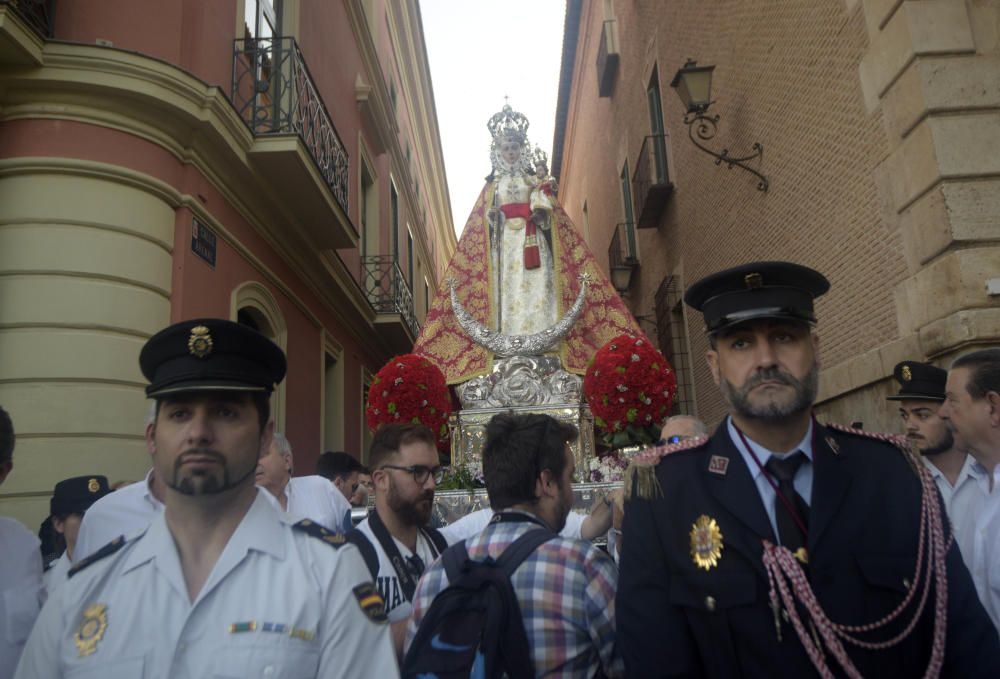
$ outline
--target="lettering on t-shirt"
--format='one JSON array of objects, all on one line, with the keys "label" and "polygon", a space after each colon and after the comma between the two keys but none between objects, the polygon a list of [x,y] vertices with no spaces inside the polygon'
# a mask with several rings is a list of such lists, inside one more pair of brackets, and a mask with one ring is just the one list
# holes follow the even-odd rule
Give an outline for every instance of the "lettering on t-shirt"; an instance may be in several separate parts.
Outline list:
[{"label": "lettering on t-shirt", "polygon": [[387,613],[403,603],[404,601],[399,585],[397,576],[387,577],[380,577],[377,578],[377,587],[381,596],[385,602]]}]

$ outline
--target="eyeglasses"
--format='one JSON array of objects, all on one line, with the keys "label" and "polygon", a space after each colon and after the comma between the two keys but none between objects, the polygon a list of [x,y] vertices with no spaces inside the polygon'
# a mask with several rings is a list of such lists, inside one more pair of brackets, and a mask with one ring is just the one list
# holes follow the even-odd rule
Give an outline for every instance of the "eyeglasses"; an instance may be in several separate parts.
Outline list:
[{"label": "eyeglasses", "polygon": [[409,472],[413,477],[414,481],[419,485],[424,484],[427,480],[429,475],[433,475],[435,483],[439,483],[443,480],[444,472],[444,468],[440,466],[436,466],[432,468],[424,465],[401,466],[386,464],[380,468],[387,469],[385,468]]}]

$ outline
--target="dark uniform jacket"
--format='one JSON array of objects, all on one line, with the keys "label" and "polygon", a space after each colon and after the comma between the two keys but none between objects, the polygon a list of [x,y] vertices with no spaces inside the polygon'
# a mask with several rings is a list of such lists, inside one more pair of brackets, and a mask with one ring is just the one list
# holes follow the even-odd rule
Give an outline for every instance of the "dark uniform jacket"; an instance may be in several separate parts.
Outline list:
[{"label": "dark uniform jacket", "polygon": [[[814,677],[817,673],[791,624],[782,621],[782,641],[778,640],[768,596],[769,586],[762,560],[762,538],[777,542],[751,474],[723,424],[704,445],[666,455],[655,469],[663,494],[651,500],[634,498],[627,503],[623,527],[624,541],[616,606],[618,633],[629,677]],[[902,602],[915,576],[922,486],[905,454],[895,446],[860,433],[847,433],[815,424],[814,475],[808,525],[809,579],[820,605],[833,623],[861,625],[879,620]],[[1000,677],[1000,639],[979,601],[967,570],[954,543],[947,555],[947,629],[943,677]],[[903,642],[887,650],[869,651],[843,642],[853,663],[864,677],[921,677],[928,666],[933,638],[934,594],[932,590],[916,628]],[[702,514],[716,521],[722,532],[721,560],[708,570],[697,567],[691,553],[691,530]],[[865,640],[886,640],[903,628],[895,624],[874,633],[858,635]],[[827,653],[826,662],[836,676],[844,676],[835,659]],[[919,596],[899,619],[911,621]],[[729,459],[727,464],[718,461],[709,469],[713,456]]]}]

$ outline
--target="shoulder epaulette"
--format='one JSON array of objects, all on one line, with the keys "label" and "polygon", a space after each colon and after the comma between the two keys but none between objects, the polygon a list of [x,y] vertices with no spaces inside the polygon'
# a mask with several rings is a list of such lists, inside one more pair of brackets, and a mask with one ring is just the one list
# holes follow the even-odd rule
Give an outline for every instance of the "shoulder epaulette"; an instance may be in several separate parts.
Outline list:
[{"label": "shoulder epaulette", "polygon": [[645,499],[650,499],[663,493],[655,476],[655,468],[665,457],[678,452],[696,449],[706,444],[709,439],[706,435],[664,446],[657,446],[640,452],[633,457],[624,475],[626,497],[631,498],[634,489],[636,496]]},{"label": "shoulder epaulette", "polygon": [[72,577],[87,567],[100,560],[115,553],[125,546],[126,542],[124,535],[122,535],[108,543],[89,556],[75,563],[68,571],[67,577]]},{"label": "shoulder epaulette", "polygon": [[345,542],[345,537],[342,533],[331,531],[317,523],[308,519],[305,519],[292,525],[293,529],[320,540],[334,547],[340,548]]},{"label": "shoulder epaulette", "polygon": [[841,433],[872,439],[890,444],[901,451],[915,473],[919,476],[926,471],[917,454],[905,436],[891,433],[867,431],[833,423],[826,423],[825,427]]}]

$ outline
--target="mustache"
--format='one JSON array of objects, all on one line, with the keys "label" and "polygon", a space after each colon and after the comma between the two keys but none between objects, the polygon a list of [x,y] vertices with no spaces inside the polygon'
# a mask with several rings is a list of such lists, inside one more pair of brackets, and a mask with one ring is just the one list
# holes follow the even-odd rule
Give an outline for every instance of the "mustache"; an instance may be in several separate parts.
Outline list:
[{"label": "mustache", "polygon": [[791,386],[795,386],[795,380],[789,375],[776,368],[764,368],[749,377],[743,387],[746,392],[765,382],[778,382],[785,385]]},{"label": "mustache", "polygon": [[193,457],[202,457],[209,458],[225,466],[225,457],[220,453],[210,448],[193,448],[184,451],[177,459],[175,463],[175,469],[179,468],[184,462]]}]

